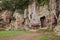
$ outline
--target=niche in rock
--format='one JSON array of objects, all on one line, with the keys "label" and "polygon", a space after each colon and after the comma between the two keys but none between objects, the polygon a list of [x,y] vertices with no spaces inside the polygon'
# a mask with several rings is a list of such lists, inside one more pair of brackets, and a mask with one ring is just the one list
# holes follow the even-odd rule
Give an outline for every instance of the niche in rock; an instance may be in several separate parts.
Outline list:
[{"label": "niche in rock", "polygon": [[44,16],[40,18],[41,23],[41,27],[46,27],[46,20],[45,16]]},{"label": "niche in rock", "polygon": [[31,20],[32,19],[33,11],[30,15]]},{"label": "niche in rock", "polygon": [[5,26],[2,24],[4,23],[2,18],[1,20],[0,18],[0,27],[1,27]]},{"label": "niche in rock", "polygon": [[59,18],[60,11],[58,11],[56,12],[57,18]]}]

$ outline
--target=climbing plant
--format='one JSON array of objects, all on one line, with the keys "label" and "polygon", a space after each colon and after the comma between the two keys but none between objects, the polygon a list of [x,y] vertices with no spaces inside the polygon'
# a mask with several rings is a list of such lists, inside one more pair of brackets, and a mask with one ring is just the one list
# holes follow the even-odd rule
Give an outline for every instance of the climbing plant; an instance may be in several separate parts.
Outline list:
[{"label": "climbing plant", "polygon": [[49,4],[49,0],[38,0],[38,4],[41,6],[48,4]]}]

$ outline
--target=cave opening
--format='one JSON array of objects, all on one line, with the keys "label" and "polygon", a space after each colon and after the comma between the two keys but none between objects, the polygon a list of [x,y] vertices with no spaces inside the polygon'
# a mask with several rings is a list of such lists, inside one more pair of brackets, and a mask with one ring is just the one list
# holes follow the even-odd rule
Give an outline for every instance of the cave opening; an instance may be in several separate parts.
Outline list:
[{"label": "cave opening", "polygon": [[40,18],[41,23],[41,27],[46,27],[46,17],[44,16]]}]

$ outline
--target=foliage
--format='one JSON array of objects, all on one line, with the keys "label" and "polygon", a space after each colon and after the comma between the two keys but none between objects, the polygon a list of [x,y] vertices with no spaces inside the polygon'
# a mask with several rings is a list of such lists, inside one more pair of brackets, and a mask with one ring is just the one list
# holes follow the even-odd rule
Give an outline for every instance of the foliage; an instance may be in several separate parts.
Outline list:
[{"label": "foliage", "polygon": [[[28,5],[32,3],[33,3],[34,0],[0,0],[0,10],[7,10],[5,9],[10,10],[14,10],[14,12],[17,8],[20,12],[24,12],[24,9],[28,8]],[[38,4],[42,6],[42,5],[47,4],[48,4],[48,0],[36,0]]]},{"label": "foliage", "polygon": [[0,7],[3,9],[23,9],[27,8],[28,4],[32,1],[30,0],[0,0],[3,2],[0,3]]},{"label": "foliage", "polygon": [[13,10],[11,11],[19,10],[20,13],[24,13],[24,8],[25,10],[28,6],[30,4],[34,1],[32,0],[0,0],[0,10]]},{"label": "foliage", "polygon": [[38,0],[39,5],[42,6],[46,4],[48,4],[49,0]]},{"label": "foliage", "polygon": [[[1,1],[0,4],[0,8],[5,9],[23,9],[27,8],[29,4],[30,4],[35,0],[0,0]],[[48,0],[37,0],[40,5],[43,5],[48,3]]]}]

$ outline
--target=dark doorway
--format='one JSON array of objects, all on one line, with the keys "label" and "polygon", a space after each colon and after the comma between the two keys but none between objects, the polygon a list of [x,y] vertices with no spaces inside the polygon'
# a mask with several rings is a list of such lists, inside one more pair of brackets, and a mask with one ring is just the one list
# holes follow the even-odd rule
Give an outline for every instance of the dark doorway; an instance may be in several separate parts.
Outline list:
[{"label": "dark doorway", "polygon": [[41,23],[41,27],[46,27],[46,22],[45,18],[46,20],[45,16],[44,16],[40,18]]}]

